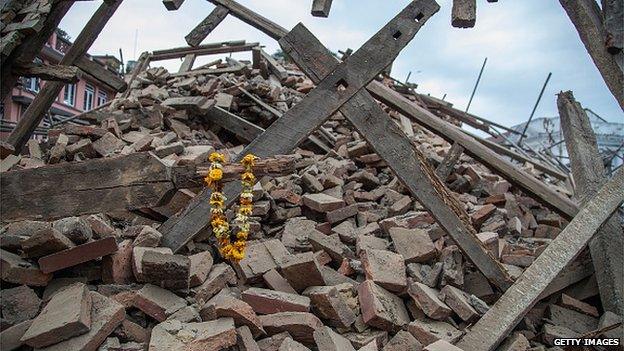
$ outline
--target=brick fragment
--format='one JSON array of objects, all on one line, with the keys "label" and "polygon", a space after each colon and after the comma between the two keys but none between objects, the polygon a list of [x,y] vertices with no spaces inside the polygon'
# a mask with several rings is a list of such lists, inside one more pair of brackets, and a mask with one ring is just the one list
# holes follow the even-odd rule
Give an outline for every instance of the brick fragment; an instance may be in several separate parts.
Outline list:
[{"label": "brick fragment", "polygon": [[76,244],[81,244],[85,243],[91,239],[93,235],[92,229],[87,221],[79,217],[68,217],[55,221],[53,224],[53,228],[69,239]]},{"label": "brick fragment", "polygon": [[211,270],[206,281],[196,288],[195,298],[199,301],[207,301],[219,291],[224,288],[229,284],[236,284],[236,274],[232,268],[226,263],[219,263],[221,264],[214,265]]},{"label": "brick fragment", "polygon": [[297,294],[297,293],[288,282],[288,281],[278,273],[275,269],[272,269],[264,273],[262,277],[267,286],[276,291],[281,291],[286,293]]},{"label": "brick fragment", "polygon": [[164,253],[153,251],[146,251],[141,260],[141,270],[143,274],[143,278],[142,282],[150,283],[167,289],[184,291],[188,290],[190,274],[190,260],[187,256]]},{"label": "brick fragment", "polygon": [[579,312],[586,314],[593,317],[598,317],[600,316],[596,307],[586,303],[573,298],[565,294],[561,294],[561,306]]},{"label": "brick fragment", "polygon": [[104,215],[100,214],[94,214],[83,217],[89,224],[92,230],[93,234],[93,238],[98,239],[104,238],[106,237],[115,235],[115,230],[110,224],[108,220],[104,218]]},{"label": "brick fragment", "polygon": [[349,306],[345,298],[338,290],[335,286],[316,286],[307,288],[303,293],[305,295],[309,297],[313,308],[313,312],[322,319],[327,321],[327,323],[333,326],[343,328],[348,328],[356,321],[356,316],[352,309]]},{"label": "brick fragment", "polygon": [[504,341],[499,347],[498,351],[524,351],[530,348],[530,343],[526,337],[521,333],[514,333]]},{"label": "brick fragment", "polygon": [[160,245],[162,238],[162,234],[157,230],[149,226],[144,226],[135,239],[133,243],[133,247],[157,247]]},{"label": "brick fragment", "polygon": [[189,256],[190,262],[190,273],[189,286],[192,287],[199,286],[206,280],[213,265],[213,257],[209,251],[204,251],[191,256]]},{"label": "brick fragment", "polygon": [[19,256],[10,252],[0,249],[0,267],[2,280],[10,283],[27,285],[32,286],[45,286],[52,278],[52,274],[42,272],[37,265],[23,259]]},{"label": "brick fragment", "polygon": [[282,312],[309,312],[310,308],[310,298],[305,296],[266,289],[252,287],[244,291],[241,295],[242,299],[252,307],[255,312],[262,314],[268,314]]},{"label": "brick fragment", "polygon": [[152,248],[138,247],[134,247],[132,251],[132,267],[133,273],[137,281],[145,281],[146,277],[142,269],[142,261],[145,253],[150,252],[156,252],[164,254],[174,254],[170,248]]},{"label": "brick fragment", "polygon": [[187,305],[186,301],[182,298],[167,290],[151,284],[147,284],[137,292],[132,302],[132,305],[158,321],[163,321],[173,314]]},{"label": "brick fragment", "polygon": [[257,343],[262,351],[277,351],[286,339],[292,339],[288,332],[281,332],[265,338],[258,340]]},{"label": "brick fragment", "polygon": [[340,238],[343,242],[351,244],[355,243],[357,235],[358,234],[356,229],[351,221],[345,221],[332,228],[333,232],[338,234]]},{"label": "brick fragment", "polygon": [[378,347],[387,343],[388,339],[388,332],[383,330],[371,329],[367,329],[359,332],[349,332],[342,334],[345,337],[350,340],[353,346],[357,348],[361,349],[366,347],[366,350],[370,350],[371,345],[374,345],[374,348],[370,351],[374,350],[378,350]]},{"label": "brick fragment", "polygon": [[445,303],[463,320],[467,322],[471,322],[478,318],[479,316],[478,312],[470,305],[468,296],[462,291],[450,285],[446,285],[441,291],[441,295]]},{"label": "brick fragment", "polygon": [[389,245],[388,241],[382,238],[377,237],[373,235],[358,235],[356,239],[356,254],[359,255],[365,250],[371,249],[382,250],[386,250]]},{"label": "brick fragment", "polygon": [[401,292],[407,287],[406,270],[405,263],[403,257],[390,251],[370,249],[361,252],[360,257],[365,274],[367,279],[371,280],[382,287],[390,291],[397,292]]},{"label": "brick fragment", "polygon": [[477,237],[483,244],[492,255],[497,258],[499,257],[499,237],[497,233],[493,232],[483,232],[477,234]]},{"label": "brick fragment", "polygon": [[117,329],[115,331],[114,335],[118,336],[120,339],[125,340],[133,341],[141,343],[145,343],[149,342],[150,336],[150,329],[145,328],[138,324],[128,319],[124,319]]},{"label": "brick fragment", "polygon": [[[277,351],[310,351],[310,349],[298,342],[289,337],[286,337],[282,342]],[[269,350],[267,349],[263,349],[263,350]]]},{"label": "brick fragment", "polygon": [[36,232],[31,236],[21,242],[22,249],[26,257],[31,258],[35,258],[47,255],[70,248],[75,246],[71,240],[62,234],[57,230],[49,227],[47,228]]},{"label": "brick fragment", "polygon": [[306,207],[318,212],[325,213],[341,208],[345,206],[345,202],[341,199],[336,198],[332,196],[322,193],[315,194],[307,194],[302,197],[303,203]]},{"label": "brick fragment", "polygon": [[230,318],[221,318],[213,321],[197,323],[182,323],[176,320],[165,321],[157,325],[153,328],[149,345],[149,351],[178,351],[195,350],[216,351],[226,349],[237,344],[237,336],[234,321]]},{"label": "brick fragment", "polygon": [[549,305],[549,321],[558,326],[564,327],[576,332],[583,334],[597,329],[599,320],[598,319],[582,313],[555,305]]},{"label": "brick fragment", "polygon": [[346,206],[326,213],[326,217],[327,221],[331,224],[337,223],[354,216],[358,214],[358,204],[353,204]]},{"label": "brick fragment", "polygon": [[457,342],[461,337],[464,334],[448,323],[430,320],[417,320],[413,321],[407,326],[407,330],[423,345],[429,345],[439,340],[443,340],[452,343]]},{"label": "brick fragment", "polygon": [[93,241],[80,245],[46,256],[39,258],[38,262],[43,273],[49,273],[90,261],[103,256],[116,252],[118,247],[114,237],[110,237]]},{"label": "brick fragment", "polygon": [[0,332],[0,349],[4,351],[11,351],[19,349],[24,343],[20,340],[24,334],[32,324],[32,320],[30,319],[5,329]]},{"label": "brick fragment", "polygon": [[323,234],[316,230],[316,222],[306,219],[303,217],[296,217],[288,220],[285,225],[282,235],[281,240],[284,246],[298,251],[304,251],[311,250],[312,247],[309,241],[309,234],[314,233]]},{"label": "brick fragment", "polygon": [[438,292],[432,288],[421,283],[415,283],[410,285],[409,294],[425,314],[431,318],[438,320],[444,320],[449,317],[452,311],[447,305],[438,298]]},{"label": "brick fragment", "polygon": [[316,345],[319,351],[356,351],[349,340],[341,335],[333,331],[331,328],[325,326],[315,330],[313,334]]},{"label": "brick fragment", "polygon": [[122,149],[126,144],[121,140],[116,137],[113,133],[108,132],[100,138],[94,142],[92,144],[93,149],[100,155],[103,157],[106,157],[114,154]]},{"label": "brick fragment", "polygon": [[0,290],[0,309],[2,312],[2,321],[11,325],[15,325],[31,319],[37,316],[42,301],[32,289],[24,285],[13,288]]},{"label": "brick fragment", "polygon": [[310,286],[315,286],[326,285],[319,265],[315,259],[313,252],[305,252],[290,257],[280,265],[282,273],[285,278],[296,291],[300,292]]},{"label": "brick fragment", "polygon": [[425,262],[435,257],[436,251],[434,244],[429,235],[426,231],[417,228],[413,229],[408,229],[397,227],[388,229],[397,253],[401,254],[405,260],[405,263],[414,263]]},{"label": "brick fragment", "polygon": [[86,285],[81,283],[76,283],[56,293],[35,319],[24,335],[22,336],[21,341],[28,345],[36,348],[40,348],[52,345],[73,337],[87,333],[91,329],[92,319],[91,313],[92,305],[92,298]]},{"label": "brick fragment", "polygon": [[259,281],[263,274],[273,269],[277,268],[278,264],[285,256],[290,255],[280,240],[274,239],[263,242],[250,243],[247,248],[246,258],[233,265],[238,274],[245,282],[255,282]]},{"label": "brick fragment", "polygon": [[241,326],[236,329],[237,333],[237,346],[240,351],[261,351],[253,336],[248,326]]},{"label": "brick fragment", "polygon": [[402,300],[398,297],[370,280],[366,280],[358,286],[358,295],[364,323],[370,326],[387,331],[395,331],[399,329],[404,325],[408,324],[410,319],[408,313]]},{"label": "brick fragment", "polygon": [[444,340],[439,340],[429,345],[424,348],[424,351],[463,351],[463,350]]},{"label": "brick fragment", "polygon": [[297,341],[307,344],[313,344],[314,341],[313,334],[315,330],[323,326],[322,322],[313,314],[306,312],[282,312],[272,314],[259,316],[260,320],[266,332],[271,335],[286,331]]},{"label": "brick fragment", "polygon": [[480,228],[483,223],[496,211],[496,206],[495,206],[491,204],[486,204],[475,211],[471,216],[472,221],[474,225],[476,228]]},{"label": "brick fragment", "polygon": [[354,258],[355,256],[349,247],[342,243],[337,235],[326,235],[317,231],[313,231],[309,233],[308,239],[314,250],[322,250],[328,253],[334,262],[339,263],[345,258]]},{"label": "brick fragment", "polygon": [[118,246],[118,251],[102,258],[102,279],[104,283],[111,284],[127,284],[134,281],[134,277],[132,265],[132,257],[133,249],[131,240],[123,240]]},{"label": "brick fragment", "polygon": [[252,306],[246,302],[233,296],[225,290],[223,290],[207,302],[202,308],[199,313],[203,321],[211,320],[226,317],[233,318],[235,325],[240,326],[247,326],[255,337],[265,334],[260,320]]},{"label": "brick fragment", "polygon": [[413,335],[406,331],[401,330],[385,345],[382,351],[421,351],[423,346]]}]

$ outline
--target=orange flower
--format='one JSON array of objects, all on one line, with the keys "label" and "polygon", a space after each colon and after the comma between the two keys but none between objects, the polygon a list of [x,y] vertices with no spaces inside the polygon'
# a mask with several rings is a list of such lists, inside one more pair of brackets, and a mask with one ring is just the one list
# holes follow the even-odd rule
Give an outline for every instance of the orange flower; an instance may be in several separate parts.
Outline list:
[{"label": "orange flower", "polygon": [[215,152],[214,152],[209,155],[209,160],[214,163],[215,162],[221,162],[221,163],[225,162],[225,155],[221,153]]},{"label": "orange flower", "polygon": [[255,161],[259,158],[252,154],[247,154],[246,157],[245,155],[241,161],[241,164],[246,167],[251,167],[255,166]]}]

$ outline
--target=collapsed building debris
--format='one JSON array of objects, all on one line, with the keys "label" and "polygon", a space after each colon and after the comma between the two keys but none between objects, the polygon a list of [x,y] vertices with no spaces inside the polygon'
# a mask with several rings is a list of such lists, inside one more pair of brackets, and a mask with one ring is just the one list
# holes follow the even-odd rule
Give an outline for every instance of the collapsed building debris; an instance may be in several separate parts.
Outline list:
[{"label": "collapsed building debris", "polygon": [[[622,272],[621,257],[600,257],[601,252],[621,248],[621,228],[615,213],[624,200],[624,169],[608,180],[591,160],[592,139],[569,129],[565,134],[570,143],[576,189],[561,170],[462,131],[462,122],[488,128],[490,124],[396,84],[390,77],[378,75],[439,9],[433,0],[413,1],[347,60],[337,60],[301,23],[289,31],[231,0],[212,0],[218,7],[185,38],[190,46],[144,53],[127,81],[128,88],[106,106],[79,115],[91,125],[61,124],[48,131],[47,141],[30,140],[26,145],[2,144],[0,260],[2,284],[0,342],[2,350],[255,350],[430,350],[560,350],[554,343],[555,337],[622,337],[621,312]],[[260,181],[253,187],[254,201],[246,257],[237,263],[222,259],[210,227],[210,190],[201,182],[208,169],[208,155],[216,150],[229,157],[223,170],[229,217],[234,216],[240,185],[233,181],[243,169],[235,162],[250,152],[261,157],[253,170]],[[290,61],[272,58],[256,43],[241,41],[201,44],[205,37],[230,13],[277,39]],[[562,116],[571,126],[584,125],[584,112],[567,92],[558,97]],[[197,56],[250,50],[252,61],[218,60],[193,68]],[[184,59],[177,73],[149,64],[168,58]],[[168,10],[178,9],[184,1],[164,1]],[[101,7],[118,6],[121,1],[106,1]]]}]

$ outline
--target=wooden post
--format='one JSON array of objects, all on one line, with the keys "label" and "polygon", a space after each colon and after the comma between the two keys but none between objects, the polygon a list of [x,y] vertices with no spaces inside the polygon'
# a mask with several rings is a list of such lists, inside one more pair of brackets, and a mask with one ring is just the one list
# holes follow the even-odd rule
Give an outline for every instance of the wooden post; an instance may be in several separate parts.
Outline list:
[{"label": "wooden post", "polygon": [[[624,61],[624,53],[621,52],[615,55],[611,55],[607,50],[605,43],[607,33],[604,27],[602,19],[602,14],[598,5],[595,0],[559,0],[579,34],[580,38],[603,78],[608,87],[618,102],[621,108],[624,109],[624,79],[622,69],[618,64]],[[619,27],[623,24],[618,23]]]},{"label": "wooden post", "polygon": [[[58,82],[48,82],[31,103],[18,123],[16,127],[9,137],[7,141],[15,147],[16,153],[19,153],[38,125],[43,117],[59,94],[65,84]],[[110,18],[115,12],[123,0],[118,0],[113,3],[102,3],[81,32],[73,44],[64,56],[59,65],[73,65],[80,58],[84,55],[95,40]]]},{"label": "wooden post", "polygon": [[622,25],[624,22],[624,3],[620,0],[602,0],[602,7],[605,29],[607,33],[606,42],[607,50],[614,55],[620,53],[624,48],[624,26]]},{"label": "wooden post", "polygon": [[[328,77],[317,85],[307,96],[273,123],[269,128],[246,147],[240,155],[251,153],[263,157],[288,153],[300,143],[361,89],[377,76],[381,70],[391,62],[405,45],[413,38],[422,26],[440,7],[433,0],[423,0],[412,2],[350,57],[349,61],[338,65]],[[210,191],[206,189],[193,199],[187,208],[180,215],[169,218],[159,229],[163,234],[163,245],[172,248],[175,252],[182,247],[208,224],[209,219],[206,215],[209,210]],[[224,192],[231,203],[239,192],[240,185],[232,184],[225,187]],[[232,1],[218,0],[219,4],[228,3],[230,11],[237,5],[240,12],[240,6]],[[246,19],[252,18],[259,20],[253,13],[245,12]]]},{"label": "wooden post", "polygon": [[[561,123],[561,127],[564,134],[573,174],[576,184],[577,197],[581,205],[585,204],[599,189],[607,180],[603,163],[597,145],[596,138],[587,115],[579,103],[575,101],[572,91],[559,93],[557,101]],[[614,215],[603,227],[589,245],[602,303],[605,310],[624,315],[624,262],[622,254],[624,250],[624,233],[618,219]]]},{"label": "wooden post", "polygon": [[451,23],[453,27],[462,28],[467,28],[474,27],[476,20],[476,0],[453,0],[452,13],[452,18]]},{"label": "wooden post", "polygon": [[202,22],[200,22],[185,38],[186,42],[191,46],[197,46],[223,21],[230,11],[225,7],[218,5]]},{"label": "wooden post", "polygon": [[311,12],[312,15],[316,17],[328,17],[331,8],[332,2],[332,0],[313,0]]},{"label": "wooden post", "polygon": [[490,351],[495,349],[498,345],[513,329],[524,316],[537,302],[540,296],[554,279],[565,269],[585,247],[603,223],[607,221],[624,200],[624,168],[618,171],[581,209],[578,214],[548,246],[542,253],[514,284],[472,328],[457,345],[463,350],[480,351]]},{"label": "wooden post", "polygon": [[187,72],[192,69],[196,56],[195,54],[187,54],[184,58],[184,59],[178,71],[178,73],[182,73]]},{"label": "wooden post", "polygon": [[163,3],[167,10],[172,11],[178,10],[181,7],[185,0],[163,0]]}]

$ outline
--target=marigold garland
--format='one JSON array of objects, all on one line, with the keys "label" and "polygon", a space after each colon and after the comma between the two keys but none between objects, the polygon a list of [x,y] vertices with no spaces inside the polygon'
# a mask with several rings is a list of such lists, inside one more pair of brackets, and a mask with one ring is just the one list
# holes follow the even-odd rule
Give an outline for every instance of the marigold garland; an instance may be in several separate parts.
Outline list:
[{"label": "marigold garland", "polygon": [[211,162],[208,174],[205,179],[206,184],[211,188],[212,192],[209,202],[211,206],[211,225],[219,244],[219,251],[224,258],[237,262],[241,260],[245,257],[246,243],[250,231],[249,216],[251,216],[253,209],[253,187],[256,181],[253,171],[257,157],[251,154],[247,155],[240,161],[244,168],[241,178],[242,191],[240,197],[239,208],[235,218],[235,223],[239,230],[233,243],[231,241],[231,229],[224,212],[226,199],[222,192],[222,185],[220,181],[223,177],[223,164],[225,161],[225,155],[214,152],[208,157]]}]

